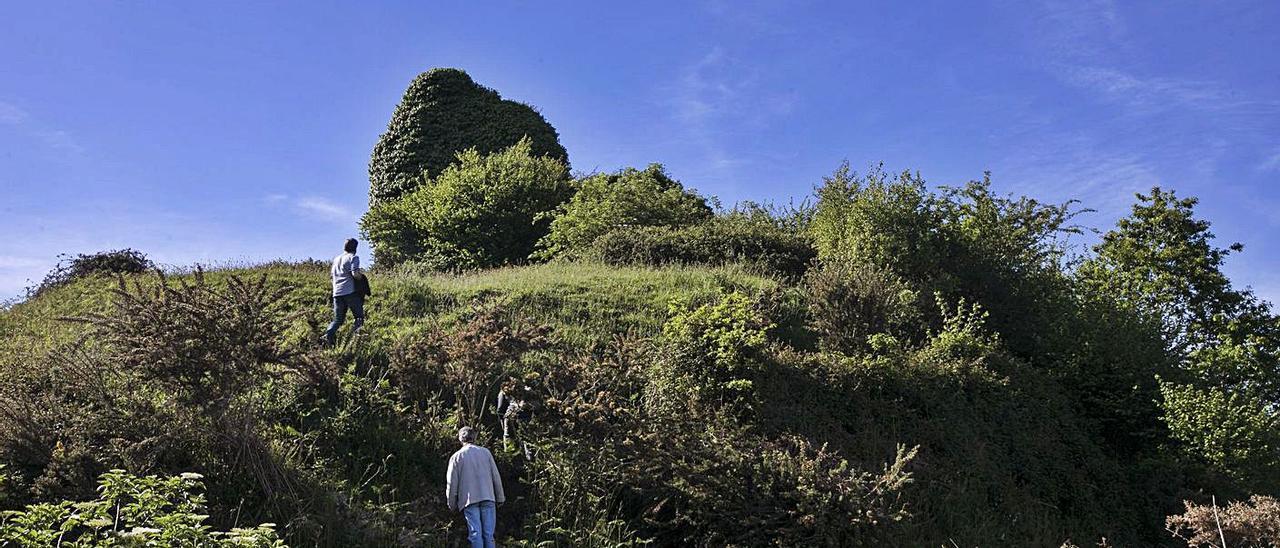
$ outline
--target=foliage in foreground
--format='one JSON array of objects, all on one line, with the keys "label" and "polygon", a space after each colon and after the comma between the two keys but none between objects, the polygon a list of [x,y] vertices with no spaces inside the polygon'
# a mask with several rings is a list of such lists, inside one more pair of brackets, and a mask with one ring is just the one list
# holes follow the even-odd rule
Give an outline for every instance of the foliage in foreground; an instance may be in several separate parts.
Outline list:
[{"label": "foliage in foreground", "polygon": [[4,512],[0,528],[0,544],[26,548],[67,547],[71,548],[177,546],[264,548],[285,547],[284,542],[278,539],[272,523],[266,523],[248,528],[233,528],[228,531],[218,531],[205,524],[207,518],[200,474],[186,473],[171,477],[135,476],[120,470],[112,470],[99,477],[98,498],[88,501],[33,504],[22,510]]}]

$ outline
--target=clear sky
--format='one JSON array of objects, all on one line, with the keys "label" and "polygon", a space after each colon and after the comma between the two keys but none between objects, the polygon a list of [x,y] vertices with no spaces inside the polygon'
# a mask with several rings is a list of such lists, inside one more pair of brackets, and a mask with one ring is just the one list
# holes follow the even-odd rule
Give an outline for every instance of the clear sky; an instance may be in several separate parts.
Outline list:
[{"label": "clear sky", "polygon": [[1054,201],[1076,198],[1099,212],[1081,218],[1085,224],[1105,229],[1128,210],[1133,194],[1157,184],[1197,197],[1222,246],[1237,240],[1247,247],[1227,265],[1237,285],[1249,285],[1274,303],[1280,292],[1280,2],[1119,1],[861,2],[750,1],[610,2],[41,2],[0,1],[0,204],[7,229],[0,243],[0,299],[15,295],[55,264],[57,255],[132,246],[169,265],[333,256],[366,208],[368,155],[410,79],[431,67],[459,67],[506,97],[535,105],[559,131],[575,171],[604,171],[662,161],[676,178],[725,202],[802,198],[845,158],[860,170],[880,161],[890,170],[916,169],[934,184],[960,184],[991,170],[997,190]]}]

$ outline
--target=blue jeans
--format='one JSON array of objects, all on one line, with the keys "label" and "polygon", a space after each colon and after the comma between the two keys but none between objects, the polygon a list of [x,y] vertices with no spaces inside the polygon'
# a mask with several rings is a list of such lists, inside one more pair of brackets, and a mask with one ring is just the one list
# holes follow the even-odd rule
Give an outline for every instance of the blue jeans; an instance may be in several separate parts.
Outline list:
[{"label": "blue jeans", "polygon": [[364,321],[364,296],[355,293],[333,297],[334,319],[324,334],[326,342],[331,345],[335,344],[337,331],[344,322],[347,310],[350,309],[354,317],[352,333],[358,332]]},{"label": "blue jeans", "polygon": [[468,505],[462,510],[468,526],[468,539],[471,544],[472,548],[496,548],[494,534],[496,522],[496,504],[492,501],[484,501]]}]

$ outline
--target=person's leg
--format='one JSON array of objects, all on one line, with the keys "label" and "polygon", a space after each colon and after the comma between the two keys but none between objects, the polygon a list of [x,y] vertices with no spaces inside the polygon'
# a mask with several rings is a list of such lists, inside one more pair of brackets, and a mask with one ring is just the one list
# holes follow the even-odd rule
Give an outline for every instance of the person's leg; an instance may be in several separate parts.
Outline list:
[{"label": "person's leg", "polygon": [[360,331],[365,319],[364,308],[364,295],[353,293],[348,296],[348,306],[351,310],[353,314],[354,320],[352,332],[353,336]]},{"label": "person's leg", "polygon": [[334,314],[334,318],[325,333],[325,340],[331,346],[335,344],[337,331],[343,322],[344,324],[347,307],[344,297],[340,296],[332,297]]},{"label": "person's leg", "polygon": [[503,446],[504,450],[510,450],[512,447],[510,439],[512,436],[513,419],[509,418],[504,415],[501,419],[501,423],[503,432]]},{"label": "person's leg", "polygon": [[482,534],[483,528],[483,523],[481,503],[477,503],[468,506],[463,509],[463,514],[467,524],[468,530],[468,540],[473,548],[484,548],[485,545]]},{"label": "person's leg", "polygon": [[485,501],[477,504],[480,508],[481,521],[483,527],[482,531],[484,544],[484,548],[496,548],[495,534],[496,522],[496,504],[492,501]]}]

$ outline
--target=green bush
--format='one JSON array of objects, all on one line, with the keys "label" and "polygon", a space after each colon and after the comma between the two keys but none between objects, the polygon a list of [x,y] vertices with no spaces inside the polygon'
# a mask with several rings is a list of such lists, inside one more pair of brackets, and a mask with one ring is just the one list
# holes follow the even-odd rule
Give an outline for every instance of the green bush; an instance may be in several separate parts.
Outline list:
[{"label": "green bush", "polygon": [[374,147],[369,165],[371,206],[395,199],[441,174],[448,165],[454,163],[458,152],[474,149],[483,155],[503,150],[526,138],[530,139],[530,151],[533,156],[549,156],[568,166],[567,152],[559,142],[556,130],[534,109],[524,104],[504,99],[495,91],[475,83],[464,71],[450,68],[436,68],[420,74],[412,81],[394,112],[385,132]]},{"label": "green bush", "polygon": [[897,276],[875,266],[837,259],[823,262],[820,266],[810,270],[805,278],[811,327],[819,336],[823,349],[850,354],[869,349],[870,337],[877,334],[891,335],[905,342],[915,339],[921,334],[920,323],[922,316],[918,306],[919,294]]},{"label": "green bush", "polygon": [[737,291],[721,295],[715,302],[696,306],[681,300],[672,301],[669,310],[669,318],[663,328],[666,353],[655,365],[649,399],[656,405],[670,409],[703,406],[710,408],[723,405],[748,406],[753,404],[756,380],[762,365],[757,355],[766,341],[766,332],[773,327],[761,315],[750,297]]},{"label": "green bush", "polygon": [[551,230],[541,242],[539,254],[544,257],[569,256],[585,251],[598,237],[618,227],[677,227],[693,225],[710,219],[713,213],[705,198],[670,177],[660,164],[652,164],[643,170],[628,168],[612,174],[597,174],[576,181],[576,192],[571,200],[559,207],[551,224]]},{"label": "green bush", "polygon": [[763,224],[743,222],[739,220],[717,218],[700,224],[686,227],[637,227],[612,230],[597,238],[585,256],[612,265],[641,265],[658,266],[674,264],[716,265],[742,263],[760,273],[791,279],[797,278],[803,274],[815,256],[814,249],[807,238],[798,233]]},{"label": "green bush", "polygon": [[36,288],[28,290],[30,298],[53,288],[62,286],[74,280],[95,275],[115,275],[141,273],[155,268],[154,263],[147,258],[145,254],[139,251],[127,248],[122,250],[114,250],[88,254],[79,254],[73,257],[63,255],[55,269],[48,273]]},{"label": "green bush", "polygon": [[192,472],[165,478],[154,476],[137,477],[120,470],[113,470],[102,475],[99,481],[99,497],[92,501],[47,503],[31,505],[22,510],[5,512],[0,527],[0,544],[28,548],[44,548],[54,546],[81,547],[129,547],[174,546],[280,548],[286,546],[276,535],[271,522],[250,528],[235,528],[228,531],[216,531],[204,523],[209,517],[205,513],[201,476]]},{"label": "green bush", "polygon": [[532,141],[527,138],[502,151],[486,155],[473,148],[457,155],[458,163],[445,168],[438,176],[397,200],[376,205],[362,218],[362,229],[374,248],[375,262],[386,267],[411,260],[437,270],[471,269],[523,263],[528,259],[539,239],[547,234],[549,221],[546,214],[572,195],[565,164],[551,157],[534,155]]},{"label": "green bush", "polygon": [[1063,267],[1064,247],[1062,237],[1081,231],[1068,223],[1079,211],[1072,211],[1074,201],[1059,205],[1043,204],[1033,199],[1004,197],[993,194],[989,177],[959,187],[930,191],[922,177],[907,171],[893,176],[876,167],[863,177],[851,173],[846,162],[818,188],[819,201],[809,228],[822,259],[837,258],[882,266],[927,293],[940,291],[950,300],[965,298],[991,311],[991,325],[1005,337],[1010,351],[1025,358],[1056,353],[1063,349],[1045,347],[1043,334],[1050,331],[1050,323],[1069,299]]},{"label": "green bush", "polygon": [[861,177],[851,171],[847,161],[824,181],[817,191],[818,201],[809,229],[821,258],[839,258],[865,263],[883,265],[898,275],[910,275],[915,279],[927,279],[939,273],[939,260],[945,256],[946,243],[939,229],[944,223],[936,210],[930,206],[930,197],[924,181],[919,175],[906,172],[893,176],[878,168]]},{"label": "green bush", "polygon": [[1280,479],[1275,474],[1280,468],[1280,413],[1269,403],[1247,394],[1228,392],[1219,388],[1201,388],[1193,385],[1164,382],[1160,386],[1166,421],[1173,437],[1186,444],[1192,454],[1206,461],[1251,490],[1269,493],[1280,491]]}]

